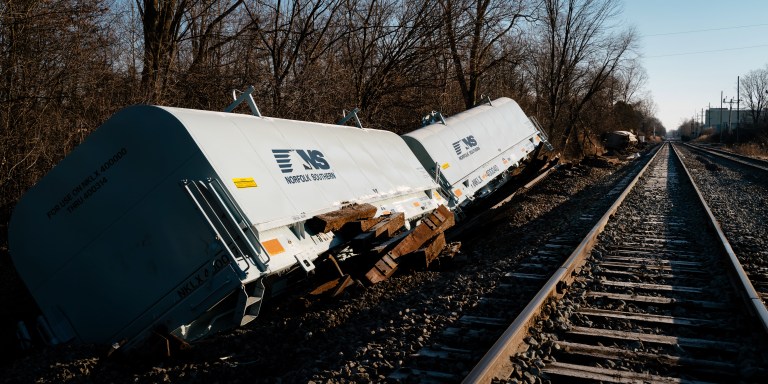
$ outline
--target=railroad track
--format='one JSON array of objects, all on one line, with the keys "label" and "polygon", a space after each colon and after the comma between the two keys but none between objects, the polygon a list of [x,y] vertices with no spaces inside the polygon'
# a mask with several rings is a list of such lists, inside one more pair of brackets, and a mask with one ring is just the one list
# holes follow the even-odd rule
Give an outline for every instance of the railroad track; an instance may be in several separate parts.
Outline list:
[{"label": "railroad track", "polygon": [[715,216],[722,225],[723,229],[734,248],[738,257],[754,286],[762,298],[764,303],[768,303],[768,249],[763,242],[768,236],[768,228],[764,225],[768,214],[768,162],[720,150],[691,145],[683,145],[680,149],[685,158],[685,161],[701,188]]},{"label": "railroad track", "polygon": [[660,383],[759,382],[765,378],[768,359],[768,313],[755,292],[708,208],[694,197],[700,194],[690,181],[689,175],[669,146],[664,146],[644,171],[644,176],[633,181],[604,216],[464,380],[468,382],[489,382],[494,378],[509,382],[656,382]]},{"label": "railroad track", "polygon": [[584,209],[579,218],[567,230],[548,239],[538,251],[520,261],[504,273],[493,292],[480,299],[476,307],[460,316],[457,322],[446,329],[427,346],[412,355],[403,367],[399,368],[389,376],[390,380],[401,382],[441,383],[450,382],[459,382],[482,357],[487,350],[504,331],[508,325],[575,248],[604,212],[643,168],[646,162],[638,162],[633,169],[627,172],[604,197],[603,202]]},{"label": "railroad track", "polygon": [[746,166],[752,169],[755,169],[761,171],[768,172],[768,161],[751,157],[716,148],[700,146],[701,145],[685,144],[685,147],[689,148],[700,153],[705,153],[711,156],[713,156]]}]

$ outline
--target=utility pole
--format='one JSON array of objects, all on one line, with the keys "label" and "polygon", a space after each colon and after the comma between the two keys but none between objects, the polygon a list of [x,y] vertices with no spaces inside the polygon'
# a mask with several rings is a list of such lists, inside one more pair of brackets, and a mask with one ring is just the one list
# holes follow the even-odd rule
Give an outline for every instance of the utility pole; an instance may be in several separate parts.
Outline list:
[{"label": "utility pole", "polygon": [[738,144],[739,140],[739,132],[741,116],[740,115],[740,78],[741,77],[737,76],[737,112],[736,141]]},{"label": "utility pole", "polygon": [[720,96],[721,103],[719,112],[720,116],[720,122],[718,132],[719,130],[719,142],[722,143],[722,131],[723,119],[722,115],[723,109],[723,92],[721,89],[721,98]]},{"label": "utility pole", "polygon": [[701,135],[701,131],[699,121],[699,115],[697,110],[695,110],[694,113],[694,121],[695,125],[694,125],[697,132],[697,137],[700,137]]},{"label": "utility pole", "polygon": [[692,138],[694,138],[696,137],[695,133],[694,124],[694,120],[692,117],[691,122],[691,134]]},{"label": "utility pole", "polygon": [[729,133],[731,128],[732,105],[733,103],[737,103],[737,107],[740,100],[741,99],[734,100],[733,96],[732,98],[731,96],[730,100],[723,99],[722,102],[730,104],[729,105],[729,110],[728,127]]}]

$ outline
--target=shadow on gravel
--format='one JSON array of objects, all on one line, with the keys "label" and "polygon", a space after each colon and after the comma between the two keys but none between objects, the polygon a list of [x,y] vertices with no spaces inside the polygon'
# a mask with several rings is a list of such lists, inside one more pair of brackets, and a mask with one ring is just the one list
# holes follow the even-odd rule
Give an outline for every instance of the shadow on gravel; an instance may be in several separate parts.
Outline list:
[{"label": "shadow on gravel", "polygon": [[[267,304],[261,316],[249,326],[211,337],[172,358],[139,359],[132,357],[102,358],[100,349],[93,346],[68,346],[35,350],[26,357],[5,363],[0,369],[0,376],[12,382],[166,382],[305,382],[315,379],[323,383],[331,377],[348,380],[381,381],[398,366],[399,362],[429,342],[429,338],[447,326],[493,285],[484,278],[489,273],[499,273],[555,235],[574,224],[584,210],[595,205],[612,187],[603,184],[624,177],[639,161],[635,161],[614,170],[580,165],[566,166],[549,176],[547,180],[520,194],[456,239],[464,243],[460,259],[443,263],[439,271],[420,271],[400,272],[389,280],[367,289],[352,289],[339,299],[314,302],[303,299],[297,294],[290,294],[281,301]],[[1,304],[7,306],[26,301],[19,293],[18,301],[8,298],[5,290]],[[5,270],[6,251],[0,265]]]}]

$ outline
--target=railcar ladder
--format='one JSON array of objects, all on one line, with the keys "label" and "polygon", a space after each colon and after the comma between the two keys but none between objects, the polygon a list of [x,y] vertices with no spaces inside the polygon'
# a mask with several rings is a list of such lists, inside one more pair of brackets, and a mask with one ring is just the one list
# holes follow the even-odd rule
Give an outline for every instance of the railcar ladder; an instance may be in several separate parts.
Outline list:
[{"label": "railcar ladder", "polygon": [[554,148],[549,141],[547,133],[545,132],[537,120],[532,116],[528,116],[529,119],[532,123],[539,133],[539,135],[543,143],[550,152],[554,150]]},{"label": "railcar ladder", "polygon": [[182,181],[183,186],[230,257],[237,267],[240,277],[244,278],[252,264],[256,265],[261,271],[265,271],[270,257],[261,245],[252,229],[251,225],[224,187],[216,180],[209,179],[205,181]]},{"label": "railcar ladder", "polygon": [[[198,209],[202,214],[236,266],[241,279],[245,278],[251,265],[250,260],[262,271],[266,270],[270,259],[268,254],[259,241],[252,229],[252,225],[226,189],[218,180],[209,179],[198,182],[183,181],[184,187]],[[260,310],[265,290],[262,277],[254,281],[243,283],[239,290],[233,320],[235,324],[244,325],[256,318]]]},{"label": "railcar ladder", "polygon": [[441,165],[437,162],[435,164],[435,170],[434,181],[439,187],[442,192],[442,195],[446,196],[449,203],[455,203],[455,209],[460,209],[458,203],[458,199],[456,195],[452,192],[451,187],[443,176],[441,169]]}]

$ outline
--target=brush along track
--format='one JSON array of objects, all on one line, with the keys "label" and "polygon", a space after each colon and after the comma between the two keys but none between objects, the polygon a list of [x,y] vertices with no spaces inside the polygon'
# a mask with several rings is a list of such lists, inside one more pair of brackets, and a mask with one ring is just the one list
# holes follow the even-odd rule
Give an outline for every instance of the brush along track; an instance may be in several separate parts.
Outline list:
[{"label": "brush along track", "polygon": [[709,149],[686,145],[677,147],[700,188],[715,216],[721,224],[739,259],[764,303],[768,303],[768,227],[765,223],[768,216],[768,163],[754,158],[745,164],[744,156],[737,160],[721,156]]},{"label": "brush along track", "polygon": [[561,268],[466,378],[464,382],[489,382],[495,377],[504,382],[655,382],[664,383],[693,382],[757,382],[766,377],[768,314],[746,278],[717,224],[711,224],[711,212],[698,201],[696,190],[669,146],[664,146],[635,187],[633,183]]}]

